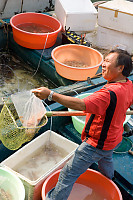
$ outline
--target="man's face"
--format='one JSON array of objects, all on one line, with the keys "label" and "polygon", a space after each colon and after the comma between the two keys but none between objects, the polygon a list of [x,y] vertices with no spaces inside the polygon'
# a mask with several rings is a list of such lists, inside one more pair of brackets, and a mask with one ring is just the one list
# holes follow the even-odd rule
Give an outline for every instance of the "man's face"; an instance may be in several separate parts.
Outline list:
[{"label": "man's face", "polygon": [[119,66],[116,67],[116,60],[118,55],[115,51],[115,53],[111,53],[106,56],[102,64],[102,74],[103,78],[107,80],[108,81],[115,81],[119,75],[120,74],[119,70]]}]

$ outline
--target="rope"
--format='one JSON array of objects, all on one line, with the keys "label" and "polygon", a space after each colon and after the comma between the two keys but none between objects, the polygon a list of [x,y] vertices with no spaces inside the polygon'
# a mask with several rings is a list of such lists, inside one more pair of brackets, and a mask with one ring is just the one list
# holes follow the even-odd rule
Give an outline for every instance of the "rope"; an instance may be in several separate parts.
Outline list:
[{"label": "rope", "polygon": [[41,54],[39,62],[36,70],[32,77],[34,77],[36,74],[40,66],[40,65],[44,51],[47,43],[48,37],[48,33],[46,39],[43,50]]},{"label": "rope", "polygon": [[[50,118],[51,120],[50,127],[50,131],[49,144],[50,142],[51,135],[52,129],[52,116]],[[50,108],[44,100],[41,101],[46,105],[44,106],[47,106],[49,110],[50,111],[52,110]]]}]

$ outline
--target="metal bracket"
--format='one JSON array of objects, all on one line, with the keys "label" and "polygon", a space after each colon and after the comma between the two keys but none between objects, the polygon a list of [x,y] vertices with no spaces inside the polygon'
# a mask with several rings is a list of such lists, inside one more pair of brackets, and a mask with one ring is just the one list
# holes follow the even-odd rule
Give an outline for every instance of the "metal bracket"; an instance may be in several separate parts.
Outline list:
[{"label": "metal bracket", "polygon": [[52,0],[49,0],[49,9],[53,9],[54,8],[54,4],[53,4]]},{"label": "metal bracket", "polygon": [[129,137],[133,135],[133,129],[128,132],[124,133],[123,134],[124,137]]},{"label": "metal bracket", "polygon": [[93,81],[92,81],[90,77],[88,77],[87,80],[88,83],[92,85],[95,85]]}]

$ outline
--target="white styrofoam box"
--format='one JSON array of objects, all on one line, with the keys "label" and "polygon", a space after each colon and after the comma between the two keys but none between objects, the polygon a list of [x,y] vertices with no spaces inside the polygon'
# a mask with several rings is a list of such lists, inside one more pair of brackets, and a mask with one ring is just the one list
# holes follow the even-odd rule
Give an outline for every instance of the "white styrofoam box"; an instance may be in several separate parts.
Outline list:
[{"label": "white styrofoam box", "polygon": [[116,0],[112,1],[109,1],[98,6],[98,25],[103,26],[101,27],[109,28],[115,30],[121,31],[121,32],[133,34],[133,2],[128,1],[124,0]]},{"label": "white styrofoam box", "polygon": [[127,50],[131,55],[133,52],[133,35],[131,34],[121,32],[114,30],[113,30],[99,26],[98,25],[97,33],[96,46],[97,46],[101,48],[107,49],[111,49],[115,47],[122,48],[120,49]]},{"label": "white styrofoam box", "polygon": [[[45,179],[51,174],[55,171],[63,167],[67,161],[71,158],[74,153],[75,150],[78,146],[79,145],[67,139],[52,131],[49,130],[45,132],[20,149],[13,154],[2,162],[1,161],[1,165],[12,171],[14,173],[21,179],[23,183],[25,188],[26,194],[25,200],[40,200],[41,198],[41,190]],[[35,180],[34,181],[29,179],[23,175],[17,172],[16,167],[17,166],[21,166],[21,163],[26,160],[32,158],[34,153],[35,152],[40,149],[48,143],[49,141],[65,151],[66,153],[67,151],[67,155],[60,161],[45,173],[37,179]]]},{"label": "white styrofoam box", "polygon": [[95,27],[97,19],[97,11],[90,0],[56,0],[55,3],[55,13],[58,19],[61,23],[64,29],[66,28],[67,30],[70,26],[70,30],[75,31],[91,31],[95,29]]}]

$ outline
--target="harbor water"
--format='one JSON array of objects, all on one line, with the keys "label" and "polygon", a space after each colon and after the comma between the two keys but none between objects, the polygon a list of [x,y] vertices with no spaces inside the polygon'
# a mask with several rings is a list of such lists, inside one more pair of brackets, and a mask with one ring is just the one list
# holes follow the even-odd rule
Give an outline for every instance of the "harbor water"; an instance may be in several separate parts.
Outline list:
[{"label": "harbor water", "polygon": [[2,97],[6,97],[19,91],[29,90],[32,89],[43,86],[50,88],[54,88],[55,87],[54,84],[49,81],[48,80],[44,75],[39,72],[39,66],[38,69],[34,69],[29,63],[25,63],[22,59],[18,57],[11,52],[2,52],[1,50],[0,55],[0,104],[3,104],[2,99]]}]

